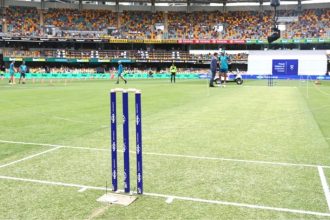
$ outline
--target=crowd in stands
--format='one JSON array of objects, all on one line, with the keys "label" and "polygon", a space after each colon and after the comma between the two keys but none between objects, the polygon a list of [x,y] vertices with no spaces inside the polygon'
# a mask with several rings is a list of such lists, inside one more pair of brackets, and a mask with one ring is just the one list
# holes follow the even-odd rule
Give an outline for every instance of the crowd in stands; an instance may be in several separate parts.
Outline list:
[{"label": "crowd in stands", "polygon": [[53,25],[64,30],[92,31],[100,31],[112,26],[114,27],[117,26],[117,14],[110,11],[102,10],[87,10],[67,9],[51,8],[43,12],[44,20],[44,25]]},{"label": "crowd in stands", "polygon": [[227,19],[225,20],[227,27],[223,37],[226,39],[231,37],[234,39],[252,39],[265,38],[271,34],[270,26],[272,27],[271,21],[272,17],[272,13],[266,12],[246,12],[243,11],[239,12],[235,12],[224,15]]},{"label": "crowd in stands", "polygon": [[35,50],[22,50],[14,48],[12,48],[8,50],[5,49],[3,52],[3,55],[9,57],[41,57],[41,51]]},{"label": "crowd in stands", "polygon": [[104,36],[105,34],[104,32],[96,31],[70,31],[62,30],[60,31],[56,31],[54,35],[54,37],[61,38],[82,38],[86,39],[91,38],[96,38],[98,39]]},{"label": "crowd in stands", "polygon": [[[248,58],[248,54],[246,53],[236,53],[234,54],[227,54],[231,61],[234,62],[243,61],[247,61]],[[210,53],[206,54],[191,54],[190,56],[192,60],[211,60],[212,56],[212,54]]]},{"label": "crowd in stands", "polygon": [[[103,59],[107,59],[122,58],[126,59],[147,60],[211,60],[211,54],[190,54],[186,51],[170,51],[156,50],[152,51],[142,50],[85,50],[78,50],[56,49],[50,50],[51,49],[37,51],[36,49],[30,50],[24,50],[14,49],[5,49],[2,54],[6,57],[31,57],[36,58],[40,57],[47,58],[65,58],[88,59],[92,58]],[[238,53],[234,54],[229,54],[230,59],[235,62],[238,61],[246,61],[248,57],[248,53]]]},{"label": "crowd in stands", "polygon": [[[5,14],[8,32],[34,36],[44,35],[42,27],[51,25],[59,29],[56,35],[62,37],[83,37],[87,36],[92,37],[104,37],[99,33],[85,33],[86,31],[97,32],[105,31],[108,28],[113,28],[112,33],[107,37],[126,39],[260,39],[264,39],[270,35],[271,31],[273,15],[274,11],[234,11],[222,12],[218,11],[210,12],[193,12],[189,13],[181,12],[164,12],[126,11],[119,13],[106,10],[84,10],[52,8],[42,11],[32,7],[11,6],[5,9]],[[325,8],[323,9],[307,9],[300,12],[295,10],[279,11],[279,16],[297,18],[290,21],[283,22],[286,26],[286,30],[282,32],[282,37],[289,38],[330,37],[330,28],[329,24],[330,16],[330,9]],[[81,31],[81,33],[71,32],[67,32],[70,31]],[[159,28],[159,24],[164,28]]]},{"label": "crowd in stands", "polygon": [[33,7],[9,7],[5,9],[5,19],[7,23],[7,26],[8,32],[19,34],[22,34],[30,36],[37,36],[41,34],[40,22],[40,18],[39,13],[37,9]]},{"label": "crowd in stands", "polygon": [[[168,17],[169,23],[168,33],[169,38],[200,39],[264,39],[271,34],[272,21],[273,17],[273,12],[269,11],[260,12],[254,11],[233,11],[231,12],[213,12],[207,13],[203,12],[185,13],[170,12]],[[308,10],[304,10],[300,15],[296,10],[286,11],[279,11],[279,16],[288,17],[297,17],[297,21],[288,22],[284,22],[288,30],[282,32],[282,37],[289,38],[330,37],[330,28],[329,24],[330,16],[330,9],[310,9]],[[217,27],[221,25],[224,29],[220,31]]]},{"label": "crowd in stands", "polygon": [[96,73],[96,69],[95,68],[73,67],[62,66],[60,67],[55,67],[51,68],[47,66],[43,67],[30,67],[29,70],[30,73]]},{"label": "crowd in stands", "polygon": [[287,26],[287,30],[288,31],[284,32],[286,38],[305,38],[322,37],[326,37],[324,36],[330,37],[330,27],[329,23],[330,19],[330,10],[328,9],[316,9],[314,10],[310,9],[308,10],[304,10],[304,13],[299,16],[299,22],[288,23]]},{"label": "crowd in stands", "polygon": [[156,38],[158,34],[159,30],[156,29],[155,24],[162,23],[163,23],[164,19],[163,14],[162,12],[158,12],[154,13],[150,12],[142,12],[144,13],[139,12],[129,11],[131,12],[125,11],[121,14],[120,19],[120,24],[119,32],[124,37],[122,38],[137,39],[156,39]]},{"label": "crowd in stands", "polygon": [[214,17],[209,13],[198,12],[192,13],[186,13],[172,12],[168,12],[168,38],[172,39],[203,39],[205,35],[210,32],[209,28],[213,29],[214,22],[211,21],[210,17]]}]

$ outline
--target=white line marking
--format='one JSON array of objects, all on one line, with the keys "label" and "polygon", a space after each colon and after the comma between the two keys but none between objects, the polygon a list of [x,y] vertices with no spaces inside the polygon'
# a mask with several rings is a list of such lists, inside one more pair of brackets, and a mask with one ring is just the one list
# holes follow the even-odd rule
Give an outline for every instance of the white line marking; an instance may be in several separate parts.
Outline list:
[{"label": "white line marking", "polygon": [[105,187],[101,187],[89,186],[78,184],[73,184],[60,182],[56,182],[41,180],[30,179],[26,178],[22,178],[6,176],[1,176],[0,174],[0,179],[16,180],[17,181],[29,182],[43,184],[51,185],[62,186],[71,187],[82,188],[98,190],[104,190],[105,192]]},{"label": "white line marking", "polygon": [[[271,165],[288,166],[309,167],[315,168],[319,166],[323,167],[324,168],[330,168],[330,166],[324,165],[303,164],[288,163],[282,162],[261,161],[249,160],[236,159],[228,158],[214,157],[196,156],[188,155],[172,154],[158,153],[148,152],[144,152],[142,153],[146,155],[163,156],[172,157],[187,158],[194,159],[211,160],[230,161],[235,162],[250,163],[267,164]],[[98,151],[109,151],[108,149],[94,148],[84,147],[64,146],[62,147],[64,148],[77,149],[85,150]],[[131,151],[129,152],[133,153],[137,152]],[[118,150],[118,152],[123,152],[120,150]]]},{"label": "white line marking", "polygon": [[39,143],[23,142],[11,141],[3,140],[0,140],[1,143],[17,144],[28,145],[44,146],[53,147],[65,147],[62,145],[49,144]]},{"label": "white line marking", "polygon": [[[147,193],[147,192],[142,195],[148,196],[164,198],[171,198],[179,200],[196,202],[203,203],[216,204],[230,206],[240,207],[253,209],[270,210],[268,211],[285,212],[290,213],[307,215],[324,216],[329,216],[330,218],[330,213],[325,213],[312,211],[282,208],[266,206],[241,203],[231,202],[216,200],[200,199],[202,198],[185,197],[172,195],[168,195],[155,193]],[[52,185],[61,186],[80,188],[84,188],[89,189],[105,191],[107,189],[104,187],[89,186],[85,185],[75,184],[59,182],[56,182],[41,180],[22,178],[6,176],[0,176],[0,179],[4,179],[11,180],[27,182]]]},{"label": "white line marking", "polygon": [[83,192],[87,190],[87,188],[85,187],[82,188],[77,191],[79,192]]},{"label": "white line marking", "polygon": [[[51,116],[51,118],[62,120],[71,122],[84,124],[95,125],[99,125],[96,123],[83,121],[75,120],[68,118],[61,117],[57,116]],[[107,125],[100,125],[101,128],[106,128],[109,126]]]},{"label": "white line marking", "polygon": [[[320,166],[323,168],[330,168],[330,166],[328,165],[306,164],[293,163],[279,162],[266,161],[246,160],[241,159],[225,158],[217,157],[195,156],[191,155],[171,154],[159,153],[147,152],[143,152],[144,155],[164,156],[169,157],[189,158],[192,159],[211,160],[228,161],[246,163],[266,164],[273,165],[284,166],[288,166],[307,167],[316,168]],[[108,149],[100,148],[79,147],[71,146],[60,145],[50,144],[35,143],[23,142],[10,141],[4,140],[0,140],[0,143],[18,144],[29,145],[44,146],[55,147],[59,147],[73,149],[77,149],[95,151],[109,151]],[[137,152],[131,151],[131,153],[135,153]],[[121,152],[123,151],[119,150],[117,151]]]},{"label": "white line marking", "polygon": [[261,161],[251,160],[235,159],[229,158],[213,157],[195,156],[187,155],[171,154],[155,153],[147,152],[143,152],[143,154],[146,154],[160,156],[177,157],[188,158],[197,159],[214,160],[229,161],[236,162],[249,163],[266,164],[273,165],[286,166],[290,166],[309,167],[314,167],[321,166],[325,168],[330,168],[330,166],[324,165],[303,164],[290,163],[282,162]]},{"label": "white line marking", "polygon": [[78,123],[87,124],[92,124],[84,121],[75,120],[67,118],[56,116],[50,116],[53,118],[66,121]]},{"label": "white line marking", "polygon": [[11,162],[6,164],[0,165],[0,168],[3,168],[17,163],[33,158],[39,156],[43,154],[45,154],[58,149],[62,147],[59,146],[39,153],[32,155],[26,157],[18,160],[14,161]]},{"label": "white line marking", "polygon": [[165,197],[163,198],[171,197],[174,199],[182,200],[187,201],[191,201],[204,203],[217,204],[231,206],[248,208],[255,209],[269,210],[270,211],[285,212],[299,214],[311,215],[324,216],[330,216],[330,213],[326,213],[310,211],[293,209],[283,208],[273,207],[258,205],[249,204],[243,203],[229,202],[217,200],[210,200],[197,198],[185,197],[169,195],[158,194],[154,193],[145,193],[142,195],[145,195],[157,197]]},{"label": "white line marking", "polygon": [[330,194],[328,184],[322,167],[318,166],[318,170],[319,174],[323,189],[327,203],[329,211],[330,209]]},{"label": "white line marking", "polygon": [[165,202],[169,204],[173,202],[174,198],[172,197],[168,197]]}]

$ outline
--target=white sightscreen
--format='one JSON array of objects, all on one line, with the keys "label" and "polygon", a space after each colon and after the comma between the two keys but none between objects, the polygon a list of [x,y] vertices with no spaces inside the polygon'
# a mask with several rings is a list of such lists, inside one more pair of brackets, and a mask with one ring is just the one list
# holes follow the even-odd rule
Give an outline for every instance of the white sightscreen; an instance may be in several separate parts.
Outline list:
[{"label": "white sightscreen", "polygon": [[325,50],[311,50],[307,51],[295,50],[277,50],[275,51],[249,51],[248,62],[248,70],[247,74],[256,75],[265,75],[272,74],[272,63],[273,59],[285,60],[288,59],[298,59],[298,75],[324,75],[327,70],[327,58]]}]

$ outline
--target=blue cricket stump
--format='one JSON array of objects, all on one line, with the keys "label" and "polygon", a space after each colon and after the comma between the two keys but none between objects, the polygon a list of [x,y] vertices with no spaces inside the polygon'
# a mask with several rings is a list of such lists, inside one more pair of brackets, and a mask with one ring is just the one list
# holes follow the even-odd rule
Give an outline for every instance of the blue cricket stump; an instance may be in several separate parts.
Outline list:
[{"label": "blue cricket stump", "polygon": [[143,178],[142,159],[142,123],[141,104],[141,94],[142,93],[139,92],[135,93],[135,102],[136,122],[136,153],[137,173],[137,192],[138,194],[142,194],[143,192]]},{"label": "blue cricket stump", "polygon": [[143,191],[143,176],[142,153],[142,125],[141,102],[141,91],[134,89],[113,89],[110,94],[111,122],[111,152],[112,170],[112,190],[117,192],[118,188],[117,183],[118,182],[117,178],[118,174],[117,167],[117,133],[116,110],[116,92],[122,92],[123,121],[123,137],[124,171],[124,193],[130,193],[130,175],[129,142],[129,92],[135,93],[135,97],[136,129],[136,152],[137,174],[137,193],[142,195]]},{"label": "blue cricket stump", "polygon": [[111,133],[111,150],[112,178],[112,189],[113,191],[117,191],[118,187],[117,172],[117,124],[116,105],[116,93],[115,91],[111,91],[110,96],[110,105],[111,111],[110,109]]},{"label": "blue cricket stump", "polygon": [[268,86],[273,86],[273,76],[272,75],[268,75]]},{"label": "blue cricket stump", "polygon": [[124,191],[127,193],[131,192],[130,191],[130,174],[129,151],[129,117],[128,98],[128,93],[127,91],[123,91],[122,96],[122,100],[123,106],[122,104],[123,110],[123,144],[124,172]]}]

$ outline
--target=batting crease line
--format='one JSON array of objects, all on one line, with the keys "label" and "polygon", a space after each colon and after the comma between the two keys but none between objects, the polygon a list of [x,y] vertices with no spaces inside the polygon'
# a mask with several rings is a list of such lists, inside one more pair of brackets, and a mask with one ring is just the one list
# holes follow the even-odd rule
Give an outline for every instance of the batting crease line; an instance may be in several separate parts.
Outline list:
[{"label": "batting crease line", "polygon": [[[57,116],[52,116],[52,118],[53,118],[66,121],[77,123],[92,125],[99,125],[96,123],[89,122],[83,121],[75,120],[68,118],[61,117]],[[104,128],[108,127],[108,125],[100,125],[100,127]]]},{"label": "batting crease line", "polygon": [[0,165],[0,168],[2,168],[18,163],[26,160],[31,159],[35,157],[39,156],[43,154],[45,154],[58,149],[63,147],[59,146],[58,146],[56,147],[42,152],[32,155],[28,156],[24,158],[14,161],[11,162],[6,164]]},{"label": "batting crease line", "polygon": [[330,209],[330,196],[329,187],[327,182],[326,177],[324,173],[323,168],[320,166],[318,166],[318,170],[322,186],[325,196],[327,203],[329,211]]},{"label": "batting crease line", "polygon": [[[329,216],[330,218],[330,213],[317,212],[313,211],[302,210],[283,208],[274,207],[258,205],[248,204],[244,203],[230,202],[218,200],[212,200],[190,197],[185,197],[181,196],[169,195],[154,193],[144,193],[143,195],[154,197],[167,198],[171,197],[171,198],[179,200],[196,202],[222,205],[240,207],[254,209],[268,210],[270,211],[285,212],[289,213],[309,215],[322,216]],[[104,187],[89,186],[85,185],[75,184],[59,182],[55,182],[42,180],[38,180],[25,178],[21,178],[8,176],[0,176],[0,179],[14,180],[17,181],[37,183],[41,184],[54,185],[59,186],[74,187],[82,189],[83,188],[88,189],[105,191],[107,189]]]},{"label": "batting crease line", "polygon": [[[304,164],[291,163],[281,162],[261,161],[251,160],[236,159],[228,158],[215,157],[195,156],[191,155],[171,154],[159,153],[147,152],[143,152],[144,155],[164,156],[171,157],[188,158],[192,159],[211,160],[228,161],[246,163],[267,164],[271,165],[286,166],[308,167],[316,168],[320,166],[320,167],[325,168],[330,168],[330,166],[326,165]],[[18,144],[29,145],[45,146],[54,147],[58,147],[72,149],[78,149],[94,151],[110,151],[107,149],[92,148],[86,147],[82,147],[68,146],[62,145],[46,144],[38,143],[20,142],[12,141],[0,140],[0,143]],[[130,151],[131,153],[135,153],[134,151]],[[121,152],[123,151],[119,150],[117,151]]]}]

